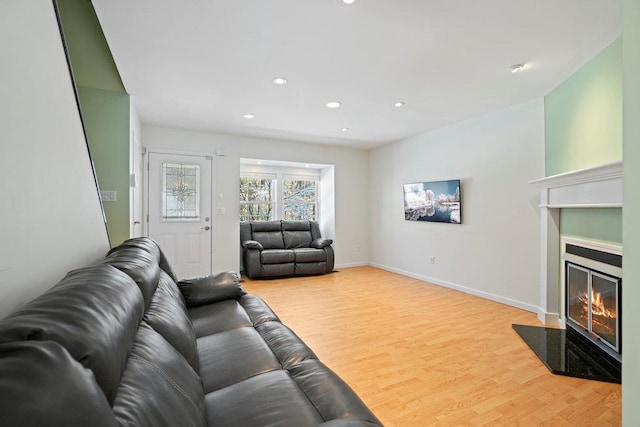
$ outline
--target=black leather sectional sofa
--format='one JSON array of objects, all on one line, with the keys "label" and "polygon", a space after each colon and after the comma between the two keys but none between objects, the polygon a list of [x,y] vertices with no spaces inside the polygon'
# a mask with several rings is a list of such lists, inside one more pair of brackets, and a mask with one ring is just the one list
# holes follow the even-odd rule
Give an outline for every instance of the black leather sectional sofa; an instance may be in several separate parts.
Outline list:
[{"label": "black leather sectional sofa", "polygon": [[141,238],[127,241],[95,264],[71,272],[50,290],[0,321],[0,425],[5,426],[268,426],[373,426],[381,424],[347,384],[318,360],[314,353],[297,337],[259,297],[247,294],[240,285],[238,276],[232,272],[179,282],[159,248],[152,240]]},{"label": "black leather sectional sofa", "polygon": [[331,239],[322,238],[319,225],[316,221],[294,221],[279,220],[275,221],[246,221],[240,223],[240,236],[243,253],[244,274],[253,279],[300,275],[316,275],[332,272],[334,267],[334,253]]}]

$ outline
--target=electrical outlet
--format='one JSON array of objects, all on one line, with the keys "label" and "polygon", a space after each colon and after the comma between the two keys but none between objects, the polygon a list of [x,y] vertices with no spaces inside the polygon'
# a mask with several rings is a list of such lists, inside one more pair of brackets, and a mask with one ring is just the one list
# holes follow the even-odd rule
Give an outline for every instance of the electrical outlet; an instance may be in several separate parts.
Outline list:
[{"label": "electrical outlet", "polygon": [[361,251],[361,247],[359,246],[357,246],[356,250],[359,254]]},{"label": "electrical outlet", "polygon": [[431,264],[435,264],[436,262],[436,258],[435,256],[431,256],[430,258],[430,262]]}]

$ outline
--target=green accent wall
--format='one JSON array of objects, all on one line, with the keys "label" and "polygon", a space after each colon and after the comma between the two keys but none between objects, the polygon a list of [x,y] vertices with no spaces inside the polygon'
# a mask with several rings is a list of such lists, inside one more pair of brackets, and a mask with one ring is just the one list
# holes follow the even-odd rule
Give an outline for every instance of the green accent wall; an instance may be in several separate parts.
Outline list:
[{"label": "green accent wall", "polygon": [[546,176],[549,176],[617,161],[622,160],[622,39],[619,38],[550,93],[544,98],[545,114],[545,142],[546,160],[545,164]]},{"label": "green accent wall", "polygon": [[90,153],[95,168],[100,190],[116,190],[116,202],[103,202],[110,243],[113,248],[129,237],[130,229],[129,190],[130,99],[125,90],[91,2],[86,0],[57,0],[62,24],[80,100],[81,111]]},{"label": "green accent wall", "polygon": [[78,88],[85,129],[96,171],[99,186],[101,191],[108,190],[116,190],[116,201],[104,201],[103,206],[107,220],[107,226],[111,247],[115,246],[121,243],[129,237],[129,134],[130,108],[129,96],[123,93],[80,86]]},{"label": "green accent wall", "polygon": [[91,2],[86,0],[57,0],[64,30],[65,37],[71,58],[76,84],[80,86],[97,88],[119,92],[126,93],[114,61]]},{"label": "green accent wall", "polygon": [[560,217],[560,226],[561,234],[571,236],[579,237],[587,239],[614,243],[622,245],[622,220],[621,209],[617,208],[604,208],[594,209],[576,208],[574,209],[562,209]]},{"label": "green accent wall", "polygon": [[623,280],[622,327],[623,333],[622,352],[622,397],[623,427],[640,426],[640,343],[640,334],[638,330],[640,323],[640,253],[640,194],[638,187],[640,180],[640,2],[636,0],[624,0],[624,87],[623,96],[624,116],[623,137],[624,141],[623,178],[624,203],[623,222],[623,245],[624,249],[623,266]]},{"label": "green accent wall", "polygon": [[[545,164],[546,176],[550,176],[622,160],[622,61],[622,38],[619,38],[545,97]],[[621,244],[622,240],[622,210],[618,208],[604,209],[562,209],[560,213],[560,234]]]}]

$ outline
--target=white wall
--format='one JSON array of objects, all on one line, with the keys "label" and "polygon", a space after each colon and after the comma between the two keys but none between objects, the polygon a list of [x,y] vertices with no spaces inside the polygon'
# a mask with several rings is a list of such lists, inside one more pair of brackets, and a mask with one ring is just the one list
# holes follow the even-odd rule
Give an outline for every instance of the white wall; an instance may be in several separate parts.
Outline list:
[{"label": "white wall", "polygon": [[1,0],[0,5],[0,83],[0,191],[3,199],[0,205],[0,318],[52,286],[69,270],[94,261],[105,254],[109,246],[99,201],[54,11],[51,0]]},{"label": "white wall", "polygon": [[[240,158],[249,158],[307,163],[331,164],[335,165],[335,235],[323,236],[334,239],[336,258],[336,267],[367,264],[367,253],[361,249],[369,246],[368,225],[368,156],[366,151],[333,146],[296,143],[292,142],[171,129],[143,125],[143,145],[150,150],[174,150],[214,155],[214,211],[221,207],[225,207],[226,215],[214,215],[214,240],[213,271],[239,270],[239,217],[238,213]],[[225,149],[226,157],[215,157],[215,149]]]},{"label": "white wall", "polygon": [[138,237],[143,236],[143,172],[143,158],[141,136],[142,138],[142,126],[132,98],[130,98],[130,152],[129,157],[130,165],[129,167],[130,173],[133,177],[133,182],[130,181],[130,205],[129,203],[130,211],[130,237]]},{"label": "white wall", "polygon": [[[537,309],[539,297],[539,190],[526,182],[544,176],[544,120],[542,99],[384,146],[370,151],[370,260],[372,265],[431,282],[454,288],[533,311]],[[403,183],[455,179],[462,179],[462,225],[408,221],[404,221],[403,198]],[[431,255],[436,257],[435,265],[428,262]]]}]

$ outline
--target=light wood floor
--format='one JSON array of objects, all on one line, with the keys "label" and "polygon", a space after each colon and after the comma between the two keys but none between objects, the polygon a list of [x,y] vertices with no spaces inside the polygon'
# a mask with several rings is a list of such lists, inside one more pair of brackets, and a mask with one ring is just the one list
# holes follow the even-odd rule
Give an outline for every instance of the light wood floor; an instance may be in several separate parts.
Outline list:
[{"label": "light wood floor", "polygon": [[324,276],[253,281],[246,279],[245,289],[264,298],[285,324],[295,331],[314,351],[320,359],[342,377],[358,394],[387,427],[440,425],[553,426],[621,425],[621,385],[552,375],[512,329],[512,323],[541,326],[532,313],[371,267],[355,267]]}]

